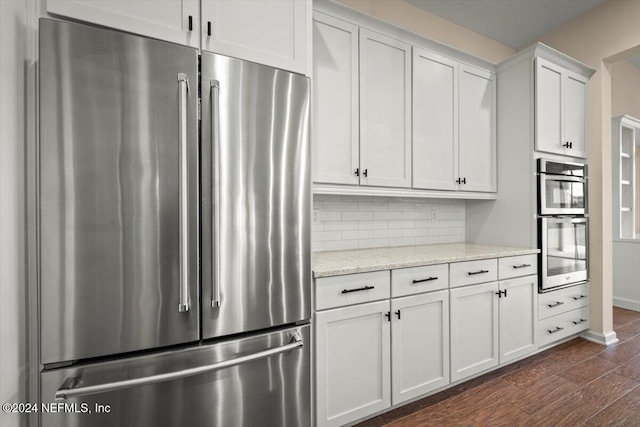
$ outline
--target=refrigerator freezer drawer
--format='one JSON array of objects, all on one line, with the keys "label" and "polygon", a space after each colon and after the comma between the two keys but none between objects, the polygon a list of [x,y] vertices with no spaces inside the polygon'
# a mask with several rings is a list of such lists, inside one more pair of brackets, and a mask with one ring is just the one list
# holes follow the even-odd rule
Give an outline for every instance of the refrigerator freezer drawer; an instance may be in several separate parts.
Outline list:
[{"label": "refrigerator freezer drawer", "polygon": [[310,327],[306,325],[219,343],[207,346],[91,365],[43,372],[41,376],[41,402],[66,404],[62,412],[41,414],[43,426],[137,426],[253,426],[257,425],[310,426]]}]

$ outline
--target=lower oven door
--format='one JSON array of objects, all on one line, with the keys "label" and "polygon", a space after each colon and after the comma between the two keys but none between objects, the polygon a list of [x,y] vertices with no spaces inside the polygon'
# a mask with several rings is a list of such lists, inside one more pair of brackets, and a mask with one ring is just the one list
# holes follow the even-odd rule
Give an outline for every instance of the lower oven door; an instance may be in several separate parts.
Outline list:
[{"label": "lower oven door", "polygon": [[41,372],[41,425],[48,427],[101,427],[106,426],[151,427],[200,426],[309,426],[311,422],[310,399],[310,327],[305,325],[189,349],[171,351],[125,359]]},{"label": "lower oven door", "polygon": [[588,279],[588,218],[558,217],[554,218],[540,218],[541,244],[541,274],[543,290],[585,281]]}]

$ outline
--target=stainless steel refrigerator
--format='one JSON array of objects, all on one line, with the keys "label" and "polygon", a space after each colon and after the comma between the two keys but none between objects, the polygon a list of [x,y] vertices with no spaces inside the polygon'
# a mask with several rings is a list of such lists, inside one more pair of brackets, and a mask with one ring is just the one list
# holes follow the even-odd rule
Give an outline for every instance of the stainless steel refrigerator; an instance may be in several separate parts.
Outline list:
[{"label": "stainless steel refrigerator", "polygon": [[42,426],[302,426],[310,424],[310,243],[309,82],[304,76],[179,45],[74,23],[44,19],[40,20],[40,114],[38,187],[41,402],[63,402],[61,413],[41,413]]}]

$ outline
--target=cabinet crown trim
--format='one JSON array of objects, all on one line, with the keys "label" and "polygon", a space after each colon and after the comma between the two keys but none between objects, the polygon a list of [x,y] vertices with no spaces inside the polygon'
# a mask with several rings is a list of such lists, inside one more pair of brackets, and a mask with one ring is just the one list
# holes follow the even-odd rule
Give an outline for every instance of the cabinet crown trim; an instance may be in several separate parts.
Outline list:
[{"label": "cabinet crown trim", "polygon": [[594,74],[596,70],[589,66],[553,48],[542,43],[537,43],[519,52],[497,66],[497,72],[499,73],[519,63],[524,60],[535,58],[543,58],[568,70],[583,76],[588,79]]}]

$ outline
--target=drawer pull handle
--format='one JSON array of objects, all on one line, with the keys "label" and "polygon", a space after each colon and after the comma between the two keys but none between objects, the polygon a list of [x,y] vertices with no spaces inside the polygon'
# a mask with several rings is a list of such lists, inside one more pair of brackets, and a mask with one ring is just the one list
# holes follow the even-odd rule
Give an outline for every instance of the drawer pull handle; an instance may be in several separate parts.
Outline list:
[{"label": "drawer pull handle", "polygon": [[580,296],[575,297],[577,296],[571,297],[575,300],[579,300],[582,299],[587,298],[587,295],[578,295]]},{"label": "drawer pull handle", "polygon": [[480,270],[478,271],[472,272],[468,272],[469,277],[470,276],[480,274],[488,273],[490,271],[486,270]]},{"label": "drawer pull handle", "polygon": [[425,279],[413,280],[412,283],[414,284],[418,283],[431,281],[436,280],[439,278],[437,277],[429,277]]},{"label": "drawer pull handle", "polygon": [[372,290],[370,289],[374,289],[374,286],[364,286],[364,287],[352,289],[345,289],[340,293],[344,294],[354,292]]},{"label": "drawer pull handle", "polygon": [[580,319],[577,321],[572,321],[573,324],[576,325],[583,323],[587,321],[587,319]]},{"label": "drawer pull handle", "polygon": [[513,269],[518,269],[522,268],[531,267],[531,264],[523,264],[519,265],[515,265],[514,264]]},{"label": "drawer pull handle", "polygon": [[560,301],[556,302],[552,304],[547,304],[549,308],[553,308],[564,304],[564,302],[563,302]]},{"label": "drawer pull handle", "polygon": [[553,330],[548,330],[549,335],[550,334],[554,334],[554,333],[562,331],[565,328],[559,327],[557,327]]}]

